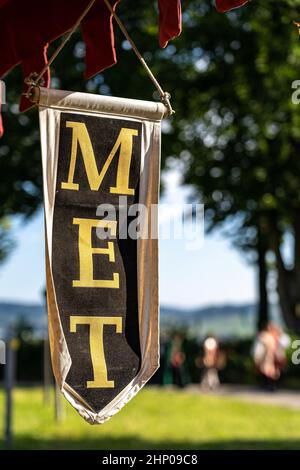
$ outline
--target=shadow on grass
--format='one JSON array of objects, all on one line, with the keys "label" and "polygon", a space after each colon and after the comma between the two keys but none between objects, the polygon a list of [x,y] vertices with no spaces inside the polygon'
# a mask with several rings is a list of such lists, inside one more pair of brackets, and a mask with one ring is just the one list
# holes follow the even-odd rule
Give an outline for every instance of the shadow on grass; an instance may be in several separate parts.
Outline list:
[{"label": "shadow on grass", "polygon": [[[13,444],[12,449],[25,450],[276,450],[300,450],[300,440],[231,440],[202,442],[180,441],[150,441],[142,440],[137,437],[120,438],[116,439],[112,438],[100,438],[96,439],[90,438],[82,439],[69,439],[65,438],[55,439],[40,439],[29,437],[24,435],[15,437]],[[0,448],[4,448],[1,442]]]}]

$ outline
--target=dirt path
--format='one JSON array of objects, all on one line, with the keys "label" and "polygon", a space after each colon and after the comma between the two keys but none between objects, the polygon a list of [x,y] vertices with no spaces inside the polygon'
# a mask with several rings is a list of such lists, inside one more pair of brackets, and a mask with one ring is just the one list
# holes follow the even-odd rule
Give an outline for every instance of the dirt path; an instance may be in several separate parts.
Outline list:
[{"label": "dirt path", "polygon": [[200,389],[199,386],[191,385],[186,388],[187,393],[195,393],[204,395],[221,396],[225,396],[253,403],[258,403],[288,407],[296,409],[300,409],[300,391],[280,390],[273,392],[266,392],[257,388],[249,386],[229,385],[222,385],[218,390],[211,392],[207,392]]}]

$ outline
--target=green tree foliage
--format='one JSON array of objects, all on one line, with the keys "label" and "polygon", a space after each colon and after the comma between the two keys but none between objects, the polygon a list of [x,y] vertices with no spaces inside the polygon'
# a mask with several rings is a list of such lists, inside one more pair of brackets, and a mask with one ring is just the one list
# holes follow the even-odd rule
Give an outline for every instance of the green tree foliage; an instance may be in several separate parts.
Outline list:
[{"label": "green tree foliage", "polygon": [[[300,44],[298,33],[293,21],[300,21],[300,0],[253,0],[248,6],[224,15],[216,13],[212,0],[191,0],[183,5],[183,34],[163,51],[158,48],[157,12],[151,1],[139,0],[137,9],[134,0],[129,0],[118,9],[122,18],[146,59],[166,90],[170,92],[176,115],[164,124],[163,157],[177,157],[186,183],[193,186],[195,198],[205,203],[207,226],[209,230],[219,226],[224,228],[236,245],[251,254],[252,259],[258,261],[260,294],[260,323],[267,319],[266,266],[266,252],[272,250],[275,254],[281,307],[288,326],[300,332],[300,157],[300,107],[291,103],[291,83],[299,78]],[[22,214],[28,217],[40,206],[42,199],[42,187],[38,127],[36,109],[22,116],[17,113],[16,105],[21,84],[20,72],[15,69],[6,79],[9,107],[4,116],[5,135],[0,144],[0,190],[1,202],[0,217]],[[152,100],[153,86],[128,45],[115,26],[118,61],[117,65],[85,83],[83,76],[84,47],[78,32],[65,48],[52,68],[52,87]],[[281,253],[283,236],[288,231],[295,237],[294,261],[287,267]]]}]

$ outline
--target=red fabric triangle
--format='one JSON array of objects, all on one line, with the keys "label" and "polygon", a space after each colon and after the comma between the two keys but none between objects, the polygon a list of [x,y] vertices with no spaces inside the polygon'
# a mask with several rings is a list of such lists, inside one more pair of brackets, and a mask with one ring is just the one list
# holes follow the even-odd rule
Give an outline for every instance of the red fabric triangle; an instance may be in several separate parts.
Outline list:
[{"label": "red fabric triangle", "polygon": [[[72,0],[72,3],[59,0],[48,0],[44,2],[37,0],[32,0],[28,3],[23,0],[0,0],[0,42],[2,46],[0,60],[0,77],[6,73],[18,64],[22,64],[24,78],[35,72],[39,73],[47,60],[46,51],[48,43],[59,37],[71,28],[88,4],[90,0]],[[82,34],[86,45],[86,78],[89,78],[116,63],[116,53],[114,43],[114,35],[112,17],[103,0],[96,0],[94,5],[81,23]],[[158,0],[159,10],[159,30],[161,47],[166,47],[169,40],[179,35],[181,31],[181,5],[180,0]],[[33,105],[22,95],[20,106],[22,112]],[[44,77],[44,86],[50,86],[50,75],[49,70]],[[114,9],[120,0],[109,0]],[[23,86],[23,93],[27,90],[27,86]]]},{"label": "red fabric triangle", "polygon": [[181,24],[181,0],[158,0],[159,14],[159,40],[161,48],[165,48],[170,40],[180,35],[182,27]]},{"label": "red fabric triangle", "polygon": [[218,11],[223,13],[235,8],[237,8],[246,4],[250,0],[216,0],[216,8]]}]

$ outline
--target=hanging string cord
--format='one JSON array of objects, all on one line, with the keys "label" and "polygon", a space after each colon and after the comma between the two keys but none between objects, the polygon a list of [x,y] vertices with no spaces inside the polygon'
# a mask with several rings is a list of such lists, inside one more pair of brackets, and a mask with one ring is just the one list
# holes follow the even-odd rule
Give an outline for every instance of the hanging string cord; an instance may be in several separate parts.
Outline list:
[{"label": "hanging string cord", "polygon": [[[68,32],[57,49],[55,51],[43,68],[39,74],[33,72],[25,79],[25,83],[29,86],[27,92],[23,94],[28,98],[30,98],[32,94],[32,89],[42,84],[43,78],[44,75],[64,47],[80,24],[83,19],[97,0],[91,0],[90,2],[81,14],[72,28]],[[175,111],[172,108],[170,101],[171,95],[163,90],[159,83],[150,69],[148,65],[142,56],[133,40],[130,36],[124,25],[112,7],[108,0],[104,0],[104,2],[114,18],[120,29],[131,46],[134,52],[151,80],[158,91],[160,95],[161,100],[168,110],[171,116]]]},{"label": "hanging string cord", "polygon": [[170,101],[171,96],[168,92],[164,92],[164,91],[157,80],[139,51],[135,43],[129,34],[125,26],[119,17],[115,12],[109,1],[110,0],[104,0],[104,2],[110,11],[119,27],[121,31],[131,46],[138,59],[144,68],[149,77],[158,91],[160,95],[161,100],[165,105],[168,109],[171,116],[175,112],[172,108]]}]

